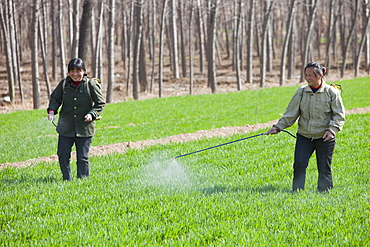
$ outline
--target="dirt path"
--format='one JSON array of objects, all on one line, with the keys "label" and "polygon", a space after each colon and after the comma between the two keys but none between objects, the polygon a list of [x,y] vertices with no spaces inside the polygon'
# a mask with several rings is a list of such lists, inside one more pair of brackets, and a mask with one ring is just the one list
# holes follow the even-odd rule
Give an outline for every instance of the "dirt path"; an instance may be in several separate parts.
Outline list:
[{"label": "dirt path", "polygon": [[[151,140],[147,140],[132,142],[126,142],[106,145],[91,147],[90,156],[99,155],[106,155],[112,153],[125,153],[128,148],[138,149],[143,148],[147,146],[159,144],[163,144],[180,142],[184,142],[196,140],[203,138],[220,137],[224,137],[229,136],[235,134],[245,133],[262,129],[266,128],[272,125],[278,121],[276,120],[265,123],[252,125],[236,126],[231,126],[208,130],[200,130],[193,133],[185,133],[177,135],[169,136],[161,139]],[[53,155],[48,157],[41,157],[20,162],[10,163],[6,163],[0,164],[0,169],[8,166],[17,167],[22,167],[27,166],[41,162],[57,161],[58,159],[57,155]],[[370,106],[362,108],[356,108],[346,111],[346,114],[366,113],[370,112]],[[75,157],[75,152],[73,152],[71,157]]]}]

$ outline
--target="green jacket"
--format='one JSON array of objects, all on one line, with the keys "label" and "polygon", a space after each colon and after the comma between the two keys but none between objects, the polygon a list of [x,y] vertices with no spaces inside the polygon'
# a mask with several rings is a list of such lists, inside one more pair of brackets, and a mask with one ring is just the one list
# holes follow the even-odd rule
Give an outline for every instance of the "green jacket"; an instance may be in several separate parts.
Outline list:
[{"label": "green jacket", "polygon": [[308,85],[298,88],[291,100],[284,114],[275,126],[281,130],[293,125],[298,118],[298,133],[310,139],[317,139],[322,138],[326,131],[330,130],[335,133],[341,130],[345,121],[345,109],[340,95],[340,91],[329,85],[324,82],[315,94]]},{"label": "green jacket", "polygon": [[58,122],[57,131],[60,135],[68,137],[90,137],[94,135],[95,129],[95,121],[85,122],[84,118],[86,114],[90,113],[94,120],[98,118],[105,107],[105,100],[102,94],[100,83],[95,79],[89,79],[86,74],[84,78],[76,88],[69,76],[68,76],[60,82],[51,95],[48,110],[54,110],[56,115],[60,106],[61,106],[60,114]]}]

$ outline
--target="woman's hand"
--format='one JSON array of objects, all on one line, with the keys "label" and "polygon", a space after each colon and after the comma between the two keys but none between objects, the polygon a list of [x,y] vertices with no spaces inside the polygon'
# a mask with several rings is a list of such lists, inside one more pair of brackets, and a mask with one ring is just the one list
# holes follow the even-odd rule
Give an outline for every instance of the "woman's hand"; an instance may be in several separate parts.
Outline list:
[{"label": "woman's hand", "polygon": [[280,131],[280,129],[274,126],[266,133],[271,134],[278,134]]},{"label": "woman's hand", "polygon": [[335,137],[335,135],[332,131],[328,130],[327,130],[323,137],[324,141],[328,141],[334,139]]},{"label": "woman's hand", "polygon": [[87,122],[91,122],[93,119],[91,114],[86,114],[85,116],[85,120],[83,121]]},{"label": "woman's hand", "polygon": [[52,122],[53,120],[54,122],[55,118],[54,111],[49,111],[49,114],[47,116],[48,120]]}]

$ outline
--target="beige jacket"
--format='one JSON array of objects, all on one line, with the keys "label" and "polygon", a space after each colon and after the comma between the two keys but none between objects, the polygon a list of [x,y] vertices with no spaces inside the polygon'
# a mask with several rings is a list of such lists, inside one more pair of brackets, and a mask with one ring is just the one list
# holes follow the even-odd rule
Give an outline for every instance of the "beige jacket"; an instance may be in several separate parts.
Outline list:
[{"label": "beige jacket", "polygon": [[329,85],[324,82],[316,93],[312,92],[311,88],[307,85],[298,88],[291,100],[284,114],[275,126],[281,130],[289,127],[294,124],[298,118],[298,133],[310,139],[317,139],[322,138],[326,131],[330,130],[334,133],[336,133],[342,129],[345,121],[345,109],[340,95],[340,91]]}]

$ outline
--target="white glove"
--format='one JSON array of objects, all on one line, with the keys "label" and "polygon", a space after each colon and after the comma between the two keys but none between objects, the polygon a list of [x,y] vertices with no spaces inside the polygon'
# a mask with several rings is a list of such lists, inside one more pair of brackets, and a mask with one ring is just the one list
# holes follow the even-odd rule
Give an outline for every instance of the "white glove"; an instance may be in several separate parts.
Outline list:
[{"label": "white glove", "polygon": [[93,119],[91,114],[87,114],[86,116],[85,114],[85,120],[83,121],[87,122],[91,122]]},{"label": "white glove", "polygon": [[54,111],[49,111],[49,114],[47,116],[49,121],[54,121],[55,120]]}]

